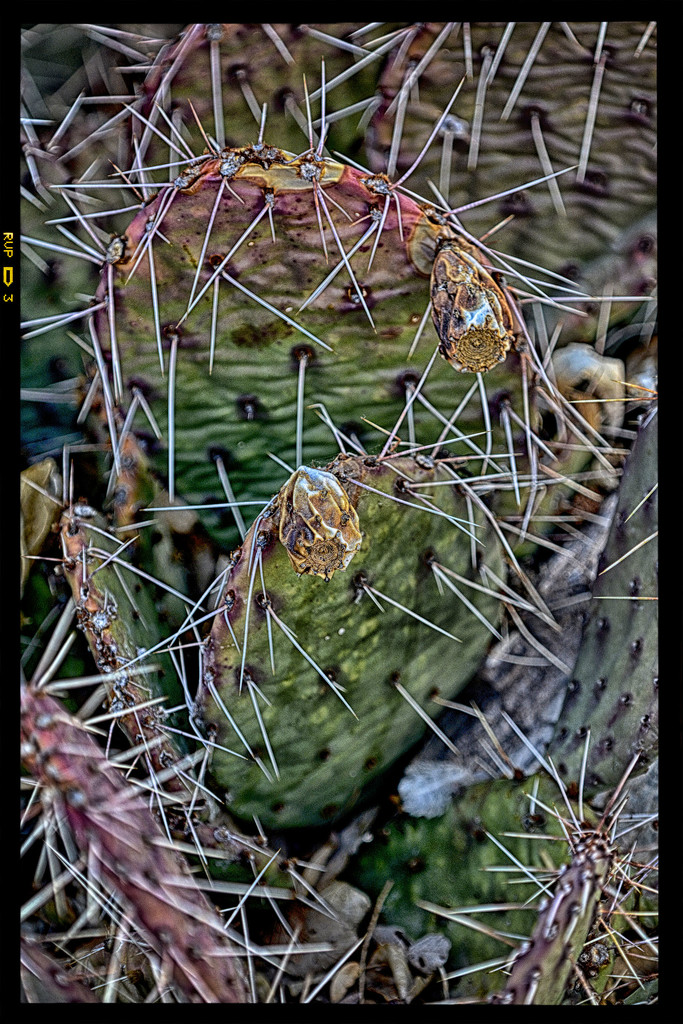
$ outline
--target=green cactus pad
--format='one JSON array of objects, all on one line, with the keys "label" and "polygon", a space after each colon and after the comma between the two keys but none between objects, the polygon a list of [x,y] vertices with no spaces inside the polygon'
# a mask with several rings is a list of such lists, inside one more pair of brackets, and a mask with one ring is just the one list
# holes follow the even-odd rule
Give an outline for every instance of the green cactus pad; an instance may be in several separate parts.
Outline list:
[{"label": "green cactus pad", "polygon": [[[499,957],[510,958],[517,942],[532,931],[538,910],[539,898],[524,906],[536,890],[534,875],[546,883],[544,868],[550,872],[569,858],[566,843],[557,840],[564,835],[559,822],[539,805],[533,806],[529,795],[534,789],[533,782],[502,779],[472,786],[460,799],[451,803],[443,816],[429,819],[401,816],[381,829],[369,851],[360,854],[347,873],[350,880],[376,898],[389,878],[394,883],[383,905],[382,921],[402,927],[410,936],[442,931],[453,943],[447,970],[467,968]],[[501,987],[503,976],[482,970],[460,981],[457,994],[482,996]],[[555,783],[544,776],[535,794],[547,806],[557,805],[559,796]],[[500,904],[502,909],[469,913],[464,908]],[[489,838],[490,834],[507,849],[510,857]],[[459,920],[448,920],[449,910],[458,915]],[[523,873],[520,864],[530,870],[531,877]],[[474,928],[467,927],[463,920],[473,921]]]},{"label": "green cactus pad", "polygon": [[[409,45],[382,69],[378,86],[382,100],[372,118],[367,138],[372,169],[384,169],[396,117],[397,92],[434,44],[436,48],[419,78],[419,90],[408,96],[397,173],[408,169],[422,148],[434,122],[460,81],[464,79],[457,103],[423,162],[411,177],[410,188],[428,195],[428,181],[442,183],[445,160],[445,196],[455,208],[500,194],[494,205],[499,217],[515,216],[505,230],[505,251],[535,259],[556,272],[593,258],[639,215],[651,210],[656,181],[656,47],[641,45],[646,23],[630,21],[597,22],[476,23],[456,26],[436,45],[445,25],[429,23],[417,26]],[[488,229],[491,204],[462,211],[463,224],[476,235]],[[543,176],[545,159],[554,173],[578,164],[578,168],[547,183],[505,196],[506,191]],[[586,129],[594,116],[592,133]]]},{"label": "green cactus pad", "polygon": [[642,426],[625,468],[612,527],[599,564],[599,572],[593,591],[590,615],[585,626],[581,647],[568,687],[567,696],[549,752],[567,784],[578,785],[588,729],[590,734],[584,786],[589,793],[615,786],[636,753],[642,754],[637,771],[644,771],[658,752],[657,552],[657,417],[653,412]]},{"label": "green cactus pad", "polygon": [[[323,823],[349,809],[360,794],[424,733],[425,722],[397,689],[397,683],[433,718],[439,706],[428,701],[429,694],[453,695],[467,682],[491,639],[487,627],[449,591],[440,592],[430,565],[433,559],[469,579],[477,578],[471,563],[471,539],[443,514],[433,514],[406,489],[407,482],[435,484],[451,480],[446,470],[422,456],[392,458],[380,462],[341,456],[328,469],[341,482],[358,514],[363,543],[345,570],[336,570],[328,580],[309,573],[298,577],[273,522],[280,514],[276,503],[252,527],[225,582],[225,595],[207,642],[199,703],[204,724],[224,744],[235,749],[237,726],[253,757],[246,761],[215,752],[211,768],[217,785],[226,791],[231,812],[246,819],[255,813],[265,826],[280,827]],[[414,490],[447,515],[457,517],[478,539],[477,550],[495,573],[502,570],[501,552],[479,509],[472,527],[467,525],[467,504],[450,485]],[[499,601],[470,590],[467,596],[490,622],[497,622]],[[269,656],[269,631],[272,635],[274,671]],[[288,639],[277,620],[293,632]]]}]

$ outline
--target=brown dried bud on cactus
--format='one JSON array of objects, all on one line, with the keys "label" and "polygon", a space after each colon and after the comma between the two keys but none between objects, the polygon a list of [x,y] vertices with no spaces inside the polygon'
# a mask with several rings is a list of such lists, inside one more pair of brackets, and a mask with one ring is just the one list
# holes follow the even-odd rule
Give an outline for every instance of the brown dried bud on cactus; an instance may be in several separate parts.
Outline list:
[{"label": "brown dried bud on cactus", "polygon": [[520,328],[504,292],[485,268],[459,243],[448,241],[442,244],[435,257],[431,277],[432,318],[440,341],[440,353],[460,372],[485,372],[504,360],[514,340],[515,328]]},{"label": "brown dried bud on cactus", "polygon": [[280,513],[279,536],[297,573],[309,573],[321,576],[328,582],[335,570],[346,568],[362,542],[357,514],[339,480],[330,473],[322,470],[300,466],[281,489],[279,497]]}]

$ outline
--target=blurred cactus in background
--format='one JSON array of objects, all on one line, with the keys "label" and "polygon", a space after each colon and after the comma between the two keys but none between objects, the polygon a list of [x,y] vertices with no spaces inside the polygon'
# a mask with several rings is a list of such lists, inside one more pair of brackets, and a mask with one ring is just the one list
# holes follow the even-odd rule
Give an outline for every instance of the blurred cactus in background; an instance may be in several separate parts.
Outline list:
[{"label": "blurred cactus in background", "polygon": [[636,776],[652,780],[657,758],[656,629],[656,23],[33,24],[22,30],[22,399],[21,552],[23,835],[22,981],[25,1000],[86,1002],[615,1003],[656,999],[656,849],[646,827],[657,817]]}]

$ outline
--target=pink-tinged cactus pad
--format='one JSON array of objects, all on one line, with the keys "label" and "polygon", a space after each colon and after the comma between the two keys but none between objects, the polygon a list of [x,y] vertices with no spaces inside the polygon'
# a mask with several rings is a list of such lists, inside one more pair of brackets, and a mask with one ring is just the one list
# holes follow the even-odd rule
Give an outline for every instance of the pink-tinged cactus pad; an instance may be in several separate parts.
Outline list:
[{"label": "pink-tinged cactus pad", "polygon": [[[154,460],[158,470],[174,474],[177,490],[189,501],[200,501],[217,488],[211,451],[224,451],[234,493],[243,500],[268,499],[283,483],[282,468],[268,456],[273,455],[295,469],[299,461],[295,439],[298,416],[305,463],[325,465],[339,449],[329,422],[358,436],[369,452],[379,452],[421,376],[429,369],[410,414],[421,443],[434,444],[444,432],[444,424],[471,391],[473,375],[457,373],[444,358],[432,360],[440,341],[429,315],[431,267],[440,244],[457,236],[433,207],[391,191],[386,178],[307,153],[299,157],[263,143],[203,158],[139,212],[114,247],[120,258],[104,273],[97,299],[109,295],[109,274],[113,274],[112,307],[96,314],[98,337],[108,360],[117,351],[124,391],[142,388],[165,435]],[[518,412],[523,413],[518,355],[512,353],[487,373],[487,389],[515,395]],[[477,388],[461,407],[457,430],[465,433],[486,429]],[[493,443],[504,443],[503,430],[493,423]]]}]

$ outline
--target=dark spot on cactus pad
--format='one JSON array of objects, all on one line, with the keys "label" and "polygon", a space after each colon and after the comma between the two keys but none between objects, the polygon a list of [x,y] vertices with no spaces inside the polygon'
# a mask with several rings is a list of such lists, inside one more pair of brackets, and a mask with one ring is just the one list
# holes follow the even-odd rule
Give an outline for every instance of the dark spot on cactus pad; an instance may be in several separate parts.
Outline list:
[{"label": "dark spot on cactus pad", "polygon": [[324,806],[321,812],[321,815],[324,820],[328,820],[332,819],[337,816],[339,812],[339,806],[333,803]]},{"label": "dark spot on cactus pad", "polygon": [[605,617],[598,618],[596,636],[603,641],[611,629],[609,620]]},{"label": "dark spot on cactus pad", "polygon": [[[242,673],[241,666],[235,668],[234,677],[234,684],[235,692],[241,696],[246,696],[248,688],[247,685],[250,681],[258,685],[263,682],[259,670],[249,665],[245,665]],[[253,746],[254,755],[261,756],[264,752],[255,746]],[[240,681],[242,685],[240,694]]]},{"label": "dark spot on cactus pad", "polygon": [[155,387],[151,381],[137,376],[132,376],[127,378],[126,383],[127,387],[132,391],[134,389],[138,390],[143,396],[149,400],[155,396]]},{"label": "dark spot on cactus pad", "polygon": [[64,380],[64,378],[68,376],[66,361],[60,356],[52,356],[48,362],[48,374],[51,381],[56,382]]},{"label": "dark spot on cactus pad", "polygon": [[158,454],[161,450],[161,444],[154,434],[150,432],[136,429],[136,439],[141,450],[146,454],[152,456]]},{"label": "dark spot on cactus pad", "polygon": [[306,357],[307,365],[310,365],[316,358],[316,354],[310,346],[306,345],[297,345],[291,349],[290,355],[292,360],[291,365],[292,369],[298,373],[300,364],[302,359]]},{"label": "dark spot on cactus pad", "polygon": [[519,113],[519,120],[521,124],[530,129],[533,122],[534,116],[538,118],[539,125],[543,131],[551,130],[552,127],[548,115],[548,111],[540,104],[528,104],[522,107]]},{"label": "dark spot on cactus pad", "polygon": [[406,370],[397,375],[394,382],[395,385],[394,392],[399,398],[404,398],[408,389],[413,388],[419,383],[419,375],[411,370]]},{"label": "dark spot on cactus pad", "polygon": [[623,508],[617,511],[614,522],[618,538],[623,538],[627,513]]},{"label": "dark spot on cactus pad", "polygon": [[632,704],[633,699],[631,693],[625,693],[620,696],[613,708],[612,712],[607,720],[607,724],[608,728],[612,728],[624,714],[628,713],[628,710]]},{"label": "dark spot on cactus pad", "polygon": [[371,289],[362,285],[360,287],[360,295],[356,288],[352,286],[345,288],[342,293],[343,308],[347,308],[358,309],[362,311],[363,307],[361,300],[361,295],[368,308],[372,308],[376,301],[371,295]]},{"label": "dark spot on cactus pad", "polygon": [[633,660],[638,659],[642,653],[643,645],[643,638],[638,638],[632,642],[630,646],[630,655]]},{"label": "dark spot on cactus pad", "polygon": [[248,394],[246,395],[241,395],[236,398],[235,403],[239,417],[244,420],[264,420],[268,418],[267,413],[259,399],[254,395]]},{"label": "dark spot on cactus pad", "polygon": [[364,593],[364,587],[368,584],[369,580],[367,575],[363,570],[354,575],[351,582],[354,592],[354,601],[357,601]]},{"label": "dark spot on cactus pad", "polygon": [[567,277],[569,280],[576,281],[581,277],[581,268],[575,263],[569,262],[564,264],[560,267],[559,272],[562,276]]},{"label": "dark spot on cactus pad", "polygon": [[377,766],[379,762],[378,757],[372,756],[367,758],[365,762],[363,767],[365,771],[370,771],[374,770]]},{"label": "dark spot on cactus pad", "polygon": [[283,802],[276,802],[271,805],[271,811],[276,814],[281,813],[285,806]]},{"label": "dark spot on cactus pad", "polygon": [[272,100],[273,109],[279,112],[284,112],[286,109],[288,100],[296,103],[298,102],[290,87],[286,86],[274,93]]},{"label": "dark spot on cactus pad", "polygon": [[536,813],[532,814],[530,813],[524,815],[522,819],[523,828],[530,833],[542,832],[545,825],[546,819],[543,814]]},{"label": "dark spot on cactus pad", "polygon": [[257,327],[250,324],[241,324],[239,328],[230,331],[230,339],[237,347],[255,349],[263,348],[273,343],[284,333],[289,333],[291,329],[284,325],[280,327],[278,323],[274,322],[267,326],[260,325]]},{"label": "dark spot on cactus pad", "polygon": [[499,205],[499,209],[501,217],[507,217],[513,215],[518,218],[532,216],[534,212],[534,208],[531,199],[523,192],[517,192],[505,197]]},{"label": "dark spot on cactus pad", "polygon": [[320,761],[324,762],[328,760],[331,754],[330,749],[326,747],[322,749],[318,752],[317,756]]},{"label": "dark spot on cactus pad", "polygon": [[577,780],[571,780],[567,786],[567,793],[570,799],[574,800],[578,799],[579,793],[579,788]]},{"label": "dark spot on cactus pad", "polygon": [[605,690],[607,683],[607,679],[604,677],[599,677],[594,685],[593,692],[596,697]]},{"label": "dark spot on cactus pad", "polygon": [[656,285],[656,279],[651,276],[645,276],[635,283],[635,293],[643,295],[649,295],[654,289]]},{"label": "dark spot on cactus pad", "polygon": [[577,190],[587,194],[602,198],[609,194],[609,179],[607,175],[604,171],[597,169],[590,169],[586,171],[583,182],[575,182],[574,186]]},{"label": "dark spot on cactus pad", "polygon": [[633,248],[633,253],[650,254],[654,250],[656,242],[653,236],[649,234],[644,234],[639,237]]},{"label": "dark spot on cactus pad", "polygon": [[169,350],[174,342],[177,342],[180,347],[182,344],[182,330],[174,323],[167,323],[161,327],[162,348]]},{"label": "dark spot on cactus pad", "polygon": [[638,596],[640,592],[641,588],[641,582],[640,577],[636,576],[629,581],[628,587],[630,596]]},{"label": "dark spot on cactus pad", "polygon": [[488,394],[488,404],[491,415],[496,422],[500,422],[500,416],[502,408],[511,401],[511,395],[509,390],[501,389]]},{"label": "dark spot on cactus pad", "polygon": [[362,443],[365,430],[364,424],[353,421],[346,421],[341,424],[340,430],[343,434],[353,440],[354,438]]},{"label": "dark spot on cactus pad", "polygon": [[415,856],[406,862],[406,869],[409,874],[413,875],[421,873],[425,870],[426,864],[423,858],[419,856]]},{"label": "dark spot on cactus pad", "polygon": [[236,468],[238,464],[229,450],[222,445],[212,444],[207,449],[207,456],[210,461],[215,462],[219,457],[227,471]]},{"label": "dark spot on cactus pad", "polygon": [[466,826],[467,830],[475,841],[479,843],[483,843],[487,841],[486,833],[485,832],[480,819],[476,819],[467,823]]}]

